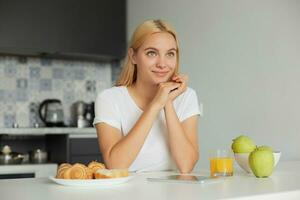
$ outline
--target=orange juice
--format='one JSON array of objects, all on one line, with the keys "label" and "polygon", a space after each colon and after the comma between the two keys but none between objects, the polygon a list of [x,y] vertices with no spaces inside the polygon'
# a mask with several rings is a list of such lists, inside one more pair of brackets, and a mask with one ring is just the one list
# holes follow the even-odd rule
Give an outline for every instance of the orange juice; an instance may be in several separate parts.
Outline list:
[{"label": "orange juice", "polygon": [[229,157],[217,157],[215,158],[211,158],[210,161],[210,168],[211,176],[215,177],[216,176],[232,176],[233,174],[233,159]]}]

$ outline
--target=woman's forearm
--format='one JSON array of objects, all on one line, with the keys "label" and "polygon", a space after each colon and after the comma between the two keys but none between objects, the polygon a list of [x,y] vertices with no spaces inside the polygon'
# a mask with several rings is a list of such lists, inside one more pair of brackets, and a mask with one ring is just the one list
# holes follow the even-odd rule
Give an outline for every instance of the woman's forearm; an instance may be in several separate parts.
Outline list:
[{"label": "woman's forearm", "polygon": [[154,106],[149,105],[145,110],[136,123],[126,136],[125,136],[117,143],[112,147],[105,161],[108,168],[128,168],[136,158],[141,149],[150,130],[160,110]]},{"label": "woman's forearm", "polygon": [[198,152],[198,148],[193,146],[192,144],[186,136],[186,133],[185,133],[180,121],[179,120],[172,103],[168,103],[165,107],[165,112],[166,122],[168,130],[168,134],[169,142],[171,153],[181,173],[187,173],[193,170],[194,167],[197,161],[199,156]]}]

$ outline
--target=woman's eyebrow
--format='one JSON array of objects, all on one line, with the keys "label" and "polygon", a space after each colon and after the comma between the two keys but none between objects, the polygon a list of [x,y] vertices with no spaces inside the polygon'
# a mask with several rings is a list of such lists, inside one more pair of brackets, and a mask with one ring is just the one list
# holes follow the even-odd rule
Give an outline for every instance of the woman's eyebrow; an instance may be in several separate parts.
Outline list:
[{"label": "woman's eyebrow", "polygon": [[145,51],[148,50],[154,50],[158,51],[159,50],[153,47],[149,47],[144,49]]},{"label": "woman's eyebrow", "polygon": [[[149,47],[144,49],[145,51],[148,50],[153,50],[160,51],[156,48],[154,47]],[[172,48],[167,51],[177,51],[177,49],[176,48]]]},{"label": "woman's eyebrow", "polygon": [[176,48],[172,48],[167,51],[177,51],[177,49]]}]

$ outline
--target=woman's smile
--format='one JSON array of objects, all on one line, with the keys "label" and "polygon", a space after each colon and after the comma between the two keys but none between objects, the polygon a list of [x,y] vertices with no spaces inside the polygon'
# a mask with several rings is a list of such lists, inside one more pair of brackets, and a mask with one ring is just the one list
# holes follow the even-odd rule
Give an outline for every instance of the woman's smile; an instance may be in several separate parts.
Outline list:
[{"label": "woman's smile", "polygon": [[156,76],[160,77],[164,77],[168,75],[169,73],[169,71],[152,71]]}]

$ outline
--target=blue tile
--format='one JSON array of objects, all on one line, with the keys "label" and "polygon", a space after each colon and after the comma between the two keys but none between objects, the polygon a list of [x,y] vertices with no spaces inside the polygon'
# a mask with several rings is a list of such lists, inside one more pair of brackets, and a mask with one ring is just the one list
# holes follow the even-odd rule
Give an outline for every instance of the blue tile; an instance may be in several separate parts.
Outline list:
[{"label": "blue tile", "polygon": [[30,67],[30,78],[38,78],[36,79],[40,78],[40,68],[38,67]]},{"label": "blue tile", "polygon": [[74,80],[74,74],[72,68],[65,68],[65,80]]},{"label": "blue tile", "polygon": [[4,102],[5,100],[5,94],[4,90],[0,90],[0,102]]},{"label": "blue tile", "polygon": [[52,59],[46,58],[40,58],[41,65],[44,66],[52,66]]},{"label": "blue tile", "polygon": [[55,79],[64,79],[64,70],[60,68],[54,68],[53,71],[52,77]]},{"label": "blue tile", "polygon": [[64,91],[63,98],[63,102],[67,103],[71,103],[75,101],[75,96],[74,91]]},{"label": "blue tile", "polygon": [[40,81],[39,90],[42,91],[51,91],[52,89],[52,80],[50,79],[41,79]]},{"label": "blue tile", "polygon": [[12,126],[16,120],[16,116],[12,114],[4,114],[4,126],[7,127],[12,127]]},{"label": "blue tile", "polygon": [[4,75],[7,77],[16,77],[17,69],[17,67],[11,64],[9,64],[5,66],[4,71]]},{"label": "blue tile", "polygon": [[96,92],[96,81],[94,80],[89,80],[87,81],[86,82],[86,91],[89,92]]},{"label": "blue tile", "polygon": [[5,102],[15,102],[16,96],[16,95],[15,91],[6,90],[5,92],[4,90],[4,98],[5,96],[4,101]]},{"label": "blue tile", "polygon": [[39,79],[31,79],[28,84],[30,92],[31,91],[35,91],[39,90],[40,83]]},{"label": "blue tile", "polygon": [[52,90],[57,91],[61,91],[64,85],[63,83],[65,82],[62,80],[54,80],[52,83]]},{"label": "blue tile", "polygon": [[75,80],[84,80],[85,78],[85,71],[82,69],[74,69],[73,72],[74,75],[73,76]]},{"label": "blue tile", "polygon": [[28,80],[23,78],[19,78],[21,79],[17,79],[17,88],[20,89],[27,89],[28,87]]},{"label": "blue tile", "polygon": [[18,60],[18,63],[23,64],[27,64],[28,60],[26,56],[19,56],[17,60]]},{"label": "blue tile", "polygon": [[27,102],[28,100],[28,94],[27,90],[16,90],[16,101],[23,102]]}]

